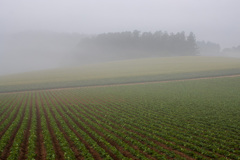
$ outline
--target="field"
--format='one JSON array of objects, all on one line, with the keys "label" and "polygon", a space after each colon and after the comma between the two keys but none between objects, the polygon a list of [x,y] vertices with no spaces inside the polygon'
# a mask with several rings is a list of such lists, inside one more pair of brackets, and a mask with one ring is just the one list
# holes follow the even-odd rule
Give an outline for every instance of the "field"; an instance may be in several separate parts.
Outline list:
[{"label": "field", "polygon": [[[130,70],[125,69],[130,66],[129,62],[119,62],[112,64],[109,70],[102,69],[110,64],[103,64],[97,67],[100,74],[94,75],[94,66],[88,67],[87,72],[92,67],[92,74],[80,76],[81,69],[64,71],[49,71],[30,73],[0,77],[0,100],[0,159],[27,159],[31,160],[54,159],[60,160],[67,159],[157,159],[240,159],[240,66],[239,59],[220,59],[186,57],[181,61],[185,64],[169,65],[181,60],[181,58],[166,58],[156,61],[152,59],[136,61]],[[132,77],[130,73],[137,72],[139,66],[143,68]],[[119,70],[119,78],[113,70]],[[150,68],[144,69],[143,63]],[[152,69],[159,63],[158,69]],[[126,68],[119,68],[119,65]],[[85,78],[87,83],[83,83]]]},{"label": "field", "polygon": [[240,59],[233,58],[211,57],[176,57],[154,58],[131,60],[113,62],[97,64],[85,65],[80,67],[56,69],[43,71],[31,72],[4,76],[0,76],[0,92],[6,92],[28,90],[34,90],[54,88],[74,87],[89,86],[99,85],[116,84],[120,84],[142,82],[173,80],[214,76],[231,75],[240,74]]},{"label": "field", "polygon": [[240,102],[239,88],[240,89],[239,77],[234,78],[227,78],[211,79],[136,85],[86,88],[42,91],[33,91],[18,93],[8,93],[0,95],[0,154],[1,159],[99,159],[240,159],[240,110],[239,106]]}]

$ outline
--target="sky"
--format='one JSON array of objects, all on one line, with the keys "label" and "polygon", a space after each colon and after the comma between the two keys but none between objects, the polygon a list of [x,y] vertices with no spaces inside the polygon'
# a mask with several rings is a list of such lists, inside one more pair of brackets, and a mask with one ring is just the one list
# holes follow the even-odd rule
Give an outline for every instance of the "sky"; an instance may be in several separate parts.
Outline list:
[{"label": "sky", "polygon": [[86,0],[4,0],[0,0],[0,34],[31,30],[43,30],[59,32],[67,32],[71,33],[75,32],[85,34],[96,34],[106,32],[112,32],[131,31],[136,29],[142,31],[156,31],[179,32],[184,31],[188,33],[192,31],[196,36],[198,40],[204,40],[218,43],[223,47],[230,47],[240,45],[240,8],[239,10],[240,0]]},{"label": "sky", "polygon": [[[73,39],[73,41],[63,40],[63,44],[59,38],[59,44],[50,44],[52,40],[46,41],[44,39],[24,40],[21,36],[14,40],[11,40],[12,33],[32,33],[30,31],[41,33],[65,33],[96,34],[111,32],[118,32],[138,30],[144,32],[165,31],[169,33],[173,33],[185,31],[186,35],[193,31],[198,41],[204,40],[220,44],[222,49],[240,45],[240,0],[0,0],[0,75],[59,67],[66,63],[72,64],[71,58],[67,59],[73,48],[79,43],[79,39]],[[84,57],[80,58],[85,61]]]}]

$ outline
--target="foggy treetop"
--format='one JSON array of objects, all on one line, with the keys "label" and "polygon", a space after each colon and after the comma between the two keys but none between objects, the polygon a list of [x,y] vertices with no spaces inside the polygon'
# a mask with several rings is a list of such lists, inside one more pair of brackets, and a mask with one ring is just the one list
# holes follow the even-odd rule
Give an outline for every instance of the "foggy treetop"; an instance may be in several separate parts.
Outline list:
[{"label": "foggy treetop", "polygon": [[89,38],[84,38],[80,44],[80,47],[85,49],[85,52],[89,52],[89,54],[94,52],[92,48],[98,52],[106,54],[117,54],[136,57],[137,58],[142,56],[146,57],[151,56],[174,56],[195,55],[198,53],[195,35],[191,32],[187,37],[184,32],[172,33],[168,34],[167,32],[158,31],[153,33],[151,32],[141,32],[137,30],[132,31],[105,33]]},{"label": "foggy treetop", "polygon": [[207,40],[218,43],[224,48],[239,45],[240,29],[239,31],[240,25],[239,18],[240,12],[239,8],[240,4],[240,0],[203,0],[199,1],[187,0],[134,0],[128,1],[130,0],[99,0],[101,1],[91,0],[86,1],[80,0],[39,0],[35,1],[31,0],[0,0],[0,34],[4,33],[34,30],[45,30],[61,32],[74,32],[86,34],[97,34],[107,32],[113,32],[138,29],[144,31],[156,31],[160,29],[166,31],[173,32],[184,31],[187,33],[192,32],[196,34],[199,40]]},{"label": "foggy treetop", "polygon": [[[239,51],[240,37],[240,23],[239,19],[240,11],[240,0],[203,0],[199,1],[187,0],[170,0],[166,1],[156,0],[113,0],[99,0],[101,1],[91,0],[86,1],[80,0],[20,0],[0,0],[0,75],[59,67],[78,64],[101,62],[105,61],[139,57],[151,56],[155,56],[164,53],[171,56],[176,54],[176,50],[183,54],[193,55],[197,54],[195,44],[190,44],[190,33],[193,32],[197,38],[197,46],[199,55],[212,56],[223,56],[240,57]],[[99,35],[90,39],[88,43],[92,45],[91,51],[96,54],[89,54],[89,46],[81,47],[80,42],[81,38],[87,35]],[[144,32],[138,33],[132,33],[136,29]],[[129,52],[124,52],[120,46],[126,49]],[[126,42],[120,39],[126,37]],[[138,34],[138,37],[131,36],[135,34]],[[158,31],[159,29],[168,33]],[[100,34],[111,32],[111,34]],[[99,44],[100,39],[104,40]],[[130,32],[122,32],[120,31],[132,31]],[[185,31],[185,36],[181,31]],[[108,42],[106,36],[110,39]],[[36,34],[32,32],[40,32]],[[138,51],[142,48],[142,52]]]}]

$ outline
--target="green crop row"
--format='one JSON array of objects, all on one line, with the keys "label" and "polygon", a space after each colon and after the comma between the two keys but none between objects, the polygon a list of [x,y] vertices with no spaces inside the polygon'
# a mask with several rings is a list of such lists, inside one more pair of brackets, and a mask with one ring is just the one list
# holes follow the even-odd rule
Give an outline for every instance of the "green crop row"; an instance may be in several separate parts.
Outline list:
[{"label": "green crop row", "polygon": [[91,136],[80,128],[79,127],[79,126],[81,122],[79,119],[73,117],[73,115],[69,110],[68,112],[65,108],[61,107],[58,107],[58,112],[65,113],[65,117],[71,126],[73,127],[77,134],[79,134],[91,147],[92,148],[97,152],[99,153],[102,158],[109,158],[109,156],[104,149],[99,146],[97,142],[93,140]]},{"label": "green crop row", "polygon": [[29,130],[30,134],[28,140],[28,147],[27,156],[26,156],[28,160],[31,160],[36,159],[36,148],[37,134],[36,129],[37,131],[37,122],[36,111],[35,96],[32,95],[31,99],[32,103],[32,117],[30,131]]},{"label": "green crop row", "polygon": [[[20,123],[21,116],[25,114],[25,110],[26,108],[24,107],[26,102],[27,102],[27,97],[24,98],[25,103],[20,104],[18,104],[22,106],[19,106],[20,108],[18,112],[21,114],[17,114],[16,118],[15,116],[14,118],[12,113],[12,116],[8,116],[10,117],[4,121],[7,124],[11,122],[13,119],[13,121],[10,125],[9,127],[1,138],[0,141],[0,155],[3,152],[10,139],[18,125],[22,125]],[[15,108],[16,111],[14,112],[17,112],[17,106],[16,108],[15,106],[16,110]],[[4,127],[6,126],[4,125],[3,125]]]},{"label": "green crop row", "polygon": [[[17,159],[22,155],[28,159],[38,159],[38,134],[43,135],[44,155],[46,159],[58,159],[58,153],[63,154],[64,159],[137,159],[232,159],[236,160],[240,159],[240,139],[239,135],[240,129],[240,108],[239,110],[240,98],[239,92],[240,84],[240,78],[221,78],[223,79],[202,80],[195,81],[137,85],[71,89],[61,90],[37,91],[8,94],[0,94],[0,158]],[[41,134],[37,127],[39,120],[41,121]],[[26,135],[29,136],[26,144],[22,144]],[[29,123],[31,123],[29,133],[27,130]],[[31,114],[32,118],[30,122],[29,118]],[[22,152],[23,146],[26,151]],[[6,150],[10,153],[5,154]]]},{"label": "green crop row", "polygon": [[51,160],[56,158],[56,155],[54,149],[53,144],[50,133],[49,132],[47,125],[46,119],[44,115],[43,108],[42,106],[45,105],[45,104],[41,102],[42,99],[40,94],[38,92],[38,96],[39,98],[37,99],[39,108],[40,115],[41,119],[41,123],[42,131],[44,142],[44,146],[47,152],[46,154],[46,158],[47,160]]},{"label": "green crop row", "polygon": [[50,108],[55,115],[56,119],[56,121],[59,121],[62,127],[69,137],[74,143],[75,145],[81,153],[81,155],[87,159],[94,159],[87,149],[81,141],[73,131],[69,128],[67,123],[66,123],[58,112],[61,109],[57,110],[55,106]]},{"label": "green crop row", "polygon": [[[25,112],[23,114],[24,118],[23,116],[23,122],[22,120],[21,125],[14,139],[14,141],[11,148],[9,157],[8,158],[9,160],[16,159],[19,157],[20,152],[24,137],[25,132],[27,132],[26,129],[28,124],[28,120],[30,116],[31,112],[30,114],[30,108],[29,103],[30,103],[30,99],[28,99],[25,108],[26,106]],[[30,97],[29,94],[28,97]]]},{"label": "green crop row", "polygon": [[[236,123],[232,129],[226,130],[227,126],[226,124],[224,127],[224,123],[216,123],[213,127],[218,127],[219,129],[212,133],[212,125],[209,125],[211,122],[204,121],[204,117],[200,122],[193,119],[198,124],[194,128],[193,122],[192,124],[190,120],[186,125],[184,118],[187,117],[191,117],[187,113],[187,111],[185,115],[171,110],[166,108],[170,108],[175,109],[166,103],[164,104],[169,106],[165,107],[162,112],[156,112],[159,106],[156,100],[154,104],[149,103],[149,100],[145,103],[135,103],[130,95],[131,100],[126,103],[117,102],[121,105],[113,111],[115,114],[120,112],[129,113],[126,117],[126,121],[130,122],[138,120],[146,120],[143,122],[146,122],[145,127],[150,128],[149,123],[154,125],[146,132],[159,132],[164,128],[165,132],[161,131],[163,135],[164,134],[172,133],[172,135],[166,138],[172,138],[176,141],[178,139],[178,143],[180,146],[185,145],[184,147],[190,147],[201,154],[203,153],[210,157],[219,154],[231,158],[236,159],[239,154],[237,149],[238,147],[238,137],[237,133],[238,129]],[[86,98],[86,94],[82,92],[76,93],[75,89],[74,93],[67,97],[72,102],[73,98],[75,93],[79,95],[75,95],[79,100],[82,96]],[[107,104],[106,101],[103,105],[109,107],[107,108],[112,109],[113,105],[118,105],[117,103],[113,104],[110,100]],[[216,110],[212,107],[220,107],[222,106],[211,105],[215,103],[211,103],[207,102],[209,107],[203,109],[209,109]],[[128,118],[135,114],[140,117],[133,118],[132,120]],[[155,96],[150,95],[149,97],[144,97],[146,99],[150,99]],[[200,108],[201,96],[197,103]],[[129,103],[138,107],[132,107],[127,104]],[[90,104],[94,104],[93,102],[94,100],[87,102]],[[177,104],[172,103],[171,105],[179,106],[178,102]],[[178,118],[183,119],[182,125]],[[106,95],[99,94],[100,97],[105,97]],[[66,96],[66,92],[62,92],[64,96]],[[229,136],[224,134],[224,132],[230,134]],[[192,111],[193,109],[198,110],[193,107],[190,108]],[[87,91],[85,92],[90,92],[90,94],[94,94],[93,92]],[[92,95],[90,99],[96,98]],[[205,151],[202,150],[202,147],[205,147]],[[123,99],[123,95],[121,95],[120,99]],[[137,99],[137,101],[141,101],[141,99]],[[172,117],[172,120],[167,117]],[[121,87],[126,89],[128,87]],[[143,115],[146,113],[147,117]],[[159,117],[156,115],[160,113]],[[92,90],[96,91],[96,89],[92,89]],[[154,123],[158,122],[160,123],[154,124]],[[201,127],[198,127],[200,123]],[[176,128],[179,132],[176,132]],[[205,128],[206,132],[203,132]],[[104,112],[106,114],[110,113]],[[192,125],[187,125],[190,123]],[[187,95],[190,96],[191,99],[191,95]],[[206,104],[202,107],[206,106]],[[114,119],[118,119],[117,117]],[[131,108],[132,110],[128,109]],[[180,142],[183,141],[184,143]]]}]

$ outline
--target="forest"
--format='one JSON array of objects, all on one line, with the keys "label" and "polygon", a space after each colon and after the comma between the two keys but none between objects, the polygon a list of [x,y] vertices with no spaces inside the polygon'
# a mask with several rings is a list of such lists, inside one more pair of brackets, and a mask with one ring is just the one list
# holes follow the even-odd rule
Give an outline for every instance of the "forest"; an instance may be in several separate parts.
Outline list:
[{"label": "forest", "polygon": [[140,57],[163,56],[185,56],[196,55],[199,53],[194,33],[190,32],[188,36],[183,32],[171,33],[159,31],[153,32],[143,32],[136,30],[132,31],[118,32],[114,32],[99,34],[94,36],[83,38],[79,45],[79,47],[86,53],[92,54],[98,52],[99,54],[103,53],[104,54],[108,53],[111,54],[117,54],[121,57]]}]

